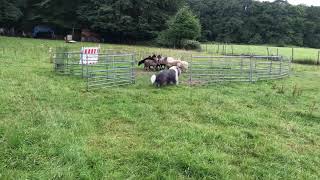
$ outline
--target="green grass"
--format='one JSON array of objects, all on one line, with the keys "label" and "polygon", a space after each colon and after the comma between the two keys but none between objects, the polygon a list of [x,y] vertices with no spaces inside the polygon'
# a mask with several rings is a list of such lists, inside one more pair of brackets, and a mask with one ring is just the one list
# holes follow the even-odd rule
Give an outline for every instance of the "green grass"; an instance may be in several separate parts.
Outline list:
[{"label": "green grass", "polygon": [[242,45],[230,44],[226,45],[210,44],[204,45],[206,44],[202,45],[203,50],[209,52],[207,53],[219,54],[224,53],[228,54],[243,55],[261,55],[265,56],[268,55],[268,48],[269,50],[269,55],[279,55],[284,56],[288,58],[292,58],[292,48],[293,48],[294,52],[293,56],[293,60],[295,63],[308,64],[316,64],[318,60],[318,54],[320,50],[320,49],[309,48],[292,47],[278,47],[262,45]]},{"label": "green grass", "polygon": [[[0,179],[123,179],[127,178],[138,179],[144,178],[157,179],[320,179],[320,157],[320,69],[316,66],[293,65],[293,75],[289,78],[277,81],[260,82],[255,84],[240,83],[220,84],[209,86],[190,87],[184,85],[159,89],[152,87],[149,82],[149,73],[138,75],[136,85],[85,92],[83,79],[73,77],[57,75],[53,72],[48,53],[48,48],[65,45],[62,41],[49,41],[0,37],[0,46],[10,46],[3,53],[0,47],[0,75]],[[122,49],[156,50],[141,46],[101,45],[105,48]],[[192,53],[183,51],[163,50],[175,54]],[[68,45],[76,49],[83,45],[94,46],[89,44]]]}]

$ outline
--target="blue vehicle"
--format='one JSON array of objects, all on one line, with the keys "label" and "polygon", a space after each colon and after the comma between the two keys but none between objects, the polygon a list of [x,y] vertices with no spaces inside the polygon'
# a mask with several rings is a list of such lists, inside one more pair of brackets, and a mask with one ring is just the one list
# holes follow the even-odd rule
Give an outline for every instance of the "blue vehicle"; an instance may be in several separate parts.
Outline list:
[{"label": "blue vehicle", "polygon": [[33,28],[32,35],[33,38],[54,38],[55,36],[55,34],[53,29],[47,26],[43,26],[39,25],[40,26],[36,26]]}]

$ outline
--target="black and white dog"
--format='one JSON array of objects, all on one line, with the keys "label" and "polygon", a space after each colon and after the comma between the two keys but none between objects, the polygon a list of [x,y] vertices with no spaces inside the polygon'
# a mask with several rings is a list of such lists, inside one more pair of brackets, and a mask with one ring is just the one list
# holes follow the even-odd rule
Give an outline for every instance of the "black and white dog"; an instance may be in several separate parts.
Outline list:
[{"label": "black and white dog", "polygon": [[174,66],[170,68],[171,69],[161,71],[158,75],[152,75],[151,79],[151,83],[156,85],[157,87],[161,87],[161,86],[173,84],[178,85],[179,83],[179,77],[181,73],[181,69],[179,67],[175,66]]}]

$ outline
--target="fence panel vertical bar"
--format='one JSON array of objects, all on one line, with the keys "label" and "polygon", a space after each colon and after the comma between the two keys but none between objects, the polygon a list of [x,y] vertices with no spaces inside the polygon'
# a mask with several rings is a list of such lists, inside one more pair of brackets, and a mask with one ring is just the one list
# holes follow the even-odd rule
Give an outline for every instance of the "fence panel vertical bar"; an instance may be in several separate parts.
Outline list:
[{"label": "fence panel vertical bar", "polygon": [[[86,69],[86,75],[87,79],[86,77],[87,81],[87,87],[86,88],[88,93],[89,89],[89,78],[91,78],[89,75],[89,64],[87,64]],[[83,68],[83,65],[82,66]]]},{"label": "fence panel vertical bar", "polygon": [[253,66],[252,68],[252,57],[250,57],[250,65],[249,76],[249,80],[252,84],[252,72],[253,74],[252,70]]},{"label": "fence panel vertical bar", "polygon": [[131,64],[131,80],[134,85],[135,83],[135,76],[134,72],[135,64],[135,57],[134,59],[135,55],[132,55],[131,58],[132,63]]},{"label": "fence panel vertical bar", "polygon": [[273,59],[271,58],[272,59],[268,59],[270,60],[269,71],[269,75],[271,78],[273,64]]},{"label": "fence panel vertical bar", "polygon": [[240,68],[241,77],[243,77],[243,57],[242,59],[241,57]]},{"label": "fence panel vertical bar", "polygon": [[191,53],[190,65],[189,69],[190,68],[189,72],[190,70],[189,80],[189,84],[191,87],[192,83],[192,76],[193,72],[192,74],[193,70],[193,65],[192,67],[193,63],[193,57]]},{"label": "fence panel vertical bar", "polygon": [[[217,83],[220,82],[248,82],[253,83],[261,80],[276,79],[282,78],[290,75],[290,66],[291,60],[286,61],[280,56],[215,56],[192,56],[190,63],[190,67],[189,82],[190,85],[197,84],[203,84],[213,82]],[[196,83],[192,82],[195,81]]]}]

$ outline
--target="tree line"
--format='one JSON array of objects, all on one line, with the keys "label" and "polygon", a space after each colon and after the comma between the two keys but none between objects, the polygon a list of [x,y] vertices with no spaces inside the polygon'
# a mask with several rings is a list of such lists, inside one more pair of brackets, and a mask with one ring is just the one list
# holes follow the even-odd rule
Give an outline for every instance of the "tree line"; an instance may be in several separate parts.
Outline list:
[{"label": "tree line", "polygon": [[[0,0],[0,27],[9,28],[13,27],[18,30],[30,32],[35,25],[47,25],[55,28],[56,32],[64,35],[73,28],[85,28],[90,29],[104,36],[107,41],[117,42],[136,41],[150,41],[161,38],[166,37],[164,31],[174,33],[170,29],[174,29],[178,32],[177,27],[172,23],[180,10],[186,7],[196,16],[189,16],[198,19],[201,25],[201,34],[191,37],[201,41],[214,41],[228,43],[265,44],[306,46],[320,48],[320,7],[299,5],[297,6],[289,4],[286,0],[277,0],[273,2],[263,2],[252,0],[138,0],[74,0],[70,1],[60,0]],[[195,22],[194,18],[183,22]],[[180,27],[188,28],[187,23]],[[194,30],[198,31],[200,29],[195,26]],[[175,33],[179,36],[180,33]]]}]

